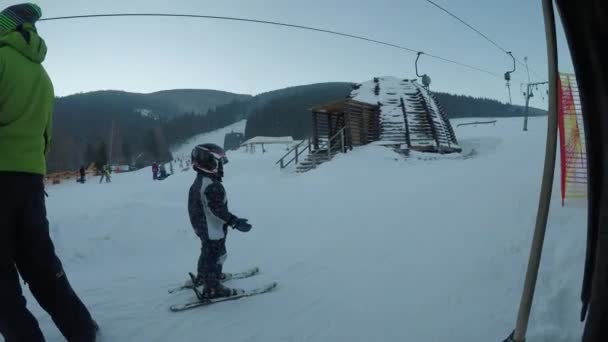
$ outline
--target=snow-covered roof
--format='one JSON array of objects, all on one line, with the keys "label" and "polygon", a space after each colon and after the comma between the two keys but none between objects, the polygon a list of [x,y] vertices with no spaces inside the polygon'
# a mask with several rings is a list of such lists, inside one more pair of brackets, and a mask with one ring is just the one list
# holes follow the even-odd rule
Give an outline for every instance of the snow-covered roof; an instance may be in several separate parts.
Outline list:
[{"label": "snow-covered roof", "polygon": [[434,97],[430,92],[415,80],[404,79],[391,76],[384,76],[362,83],[350,93],[352,100],[380,106],[380,123],[381,127],[380,140],[385,143],[406,144],[406,135],[409,135],[410,144],[412,148],[424,149],[433,146],[437,147],[437,138],[440,146],[459,149],[447,116]]},{"label": "snow-covered roof", "polygon": [[253,138],[252,138],[242,143],[241,145],[262,144],[289,144],[294,142],[293,138],[289,136],[285,137],[272,137],[258,136]]}]

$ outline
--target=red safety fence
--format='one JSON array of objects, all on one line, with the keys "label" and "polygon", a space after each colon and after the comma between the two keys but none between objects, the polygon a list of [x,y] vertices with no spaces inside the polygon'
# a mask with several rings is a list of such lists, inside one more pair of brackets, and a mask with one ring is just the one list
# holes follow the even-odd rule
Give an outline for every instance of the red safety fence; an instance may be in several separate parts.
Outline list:
[{"label": "red safety fence", "polygon": [[575,74],[570,74],[560,73],[559,84],[559,110],[558,114],[560,143],[561,169],[561,187],[562,207],[567,199],[582,198],[586,198],[587,194],[587,156],[581,105],[578,87],[576,81]]}]

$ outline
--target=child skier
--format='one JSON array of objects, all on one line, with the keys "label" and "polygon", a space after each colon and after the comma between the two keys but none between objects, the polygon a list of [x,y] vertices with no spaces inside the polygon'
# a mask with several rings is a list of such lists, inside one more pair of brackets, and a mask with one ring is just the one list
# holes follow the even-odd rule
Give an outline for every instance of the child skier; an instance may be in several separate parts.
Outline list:
[{"label": "child skier", "polygon": [[223,278],[222,265],[226,258],[226,249],[225,245],[228,226],[243,232],[247,232],[252,228],[247,219],[238,218],[228,210],[226,191],[222,185],[223,167],[228,161],[222,148],[214,144],[202,144],[195,147],[190,155],[193,168],[197,173],[196,178],[189,191],[188,207],[191,224],[202,243],[201,254],[198,261],[196,285],[204,285],[203,296],[210,298],[226,297],[236,294],[238,290],[227,288],[220,283]]},{"label": "child skier", "polygon": [[159,168],[157,163],[155,161],[152,165],[153,180],[157,180],[158,178],[158,174]]}]

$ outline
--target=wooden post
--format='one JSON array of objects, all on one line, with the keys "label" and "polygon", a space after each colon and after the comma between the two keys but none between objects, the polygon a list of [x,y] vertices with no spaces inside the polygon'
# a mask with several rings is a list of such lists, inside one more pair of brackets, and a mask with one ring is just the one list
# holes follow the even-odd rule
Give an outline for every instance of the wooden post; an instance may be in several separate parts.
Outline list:
[{"label": "wooden post", "polygon": [[405,104],[403,98],[404,97],[400,97],[401,106],[405,124],[405,135],[406,143],[408,148],[411,148],[411,142],[410,138],[409,125],[407,117],[407,113],[405,108]]},{"label": "wooden post", "polygon": [[317,112],[313,112],[313,145],[315,150],[318,150],[319,146],[318,147],[319,142],[318,131],[318,116]]},{"label": "wooden post", "polygon": [[347,108],[345,114],[344,112],[345,118],[346,142],[344,143],[347,144],[352,147],[352,142],[351,119],[350,115],[351,117],[350,105],[351,107],[350,100],[347,104]]},{"label": "wooden post", "polygon": [[367,132],[363,129],[364,127],[364,123],[367,118],[369,115],[367,108],[368,107],[360,106],[360,111],[357,129],[358,129],[359,139],[359,144],[363,145],[368,143],[368,138],[369,132]]},{"label": "wooden post", "polygon": [[341,151],[342,153],[346,153],[345,144],[345,129],[344,127],[341,131],[340,136],[341,134]]},{"label": "wooden post", "polygon": [[331,138],[334,134],[332,130],[332,120],[331,113],[328,112],[327,114],[328,122],[328,143],[330,143],[329,139],[331,139]]},{"label": "wooden post", "polygon": [[280,160],[280,166],[282,170],[284,167],[284,160],[282,157]]},{"label": "wooden post", "polygon": [[298,150],[299,146],[296,146],[295,151],[295,164],[298,164],[298,157],[299,155]]},{"label": "wooden post", "polygon": [[432,137],[435,140],[437,148],[437,151],[441,153],[442,152],[441,147],[436,129],[429,105],[424,94],[419,88],[418,91],[421,96],[421,101],[425,110],[426,114],[426,118],[429,125],[431,131]]}]

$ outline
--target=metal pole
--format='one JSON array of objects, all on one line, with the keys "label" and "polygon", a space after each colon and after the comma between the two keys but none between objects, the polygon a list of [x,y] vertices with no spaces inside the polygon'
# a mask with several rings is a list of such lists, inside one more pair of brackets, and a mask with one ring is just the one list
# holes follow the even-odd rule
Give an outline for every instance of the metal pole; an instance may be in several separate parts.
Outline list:
[{"label": "metal pole", "polygon": [[524,124],[524,131],[527,131],[528,121],[529,105],[529,101],[532,96],[532,88],[536,86],[549,83],[548,81],[543,82],[527,83],[526,94],[526,103],[525,107]]},{"label": "metal pole", "polygon": [[531,85],[529,84],[527,85],[526,96],[525,109],[524,120],[524,124],[523,131],[527,131],[528,129],[528,119],[529,107],[530,93]]},{"label": "metal pole", "polygon": [[110,136],[110,144],[109,149],[108,164],[110,168],[112,164],[112,155],[113,143],[114,125],[114,120],[112,120]]},{"label": "metal pole", "polygon": [[524,342],[527,330],[534,293],[537,280],[550,205],[556,157],[557,137],[558,122],[557,117],[558,98],[557,93],[557,86],[558,62],[554,13],[552,0],[543,0],[544,19],[547,45],[549,88],[549,106],[548,127],[543,177],[535,228],[521,301],[519,309],[516,327],[512,335],[507,341]]},{"label": "metal pole", "polygon": [[524,59],[526,67],[527,73],[528,83],[531,83],[530,75],[529,70],[528,64],[528,60],[527,56],[525,57],[524,58]]},{"label": "metal pole", "polygon": [[331,136],[329,136],[327,144],[327,153],[328,159],[331,159],[331,150],[332,140]]}]

